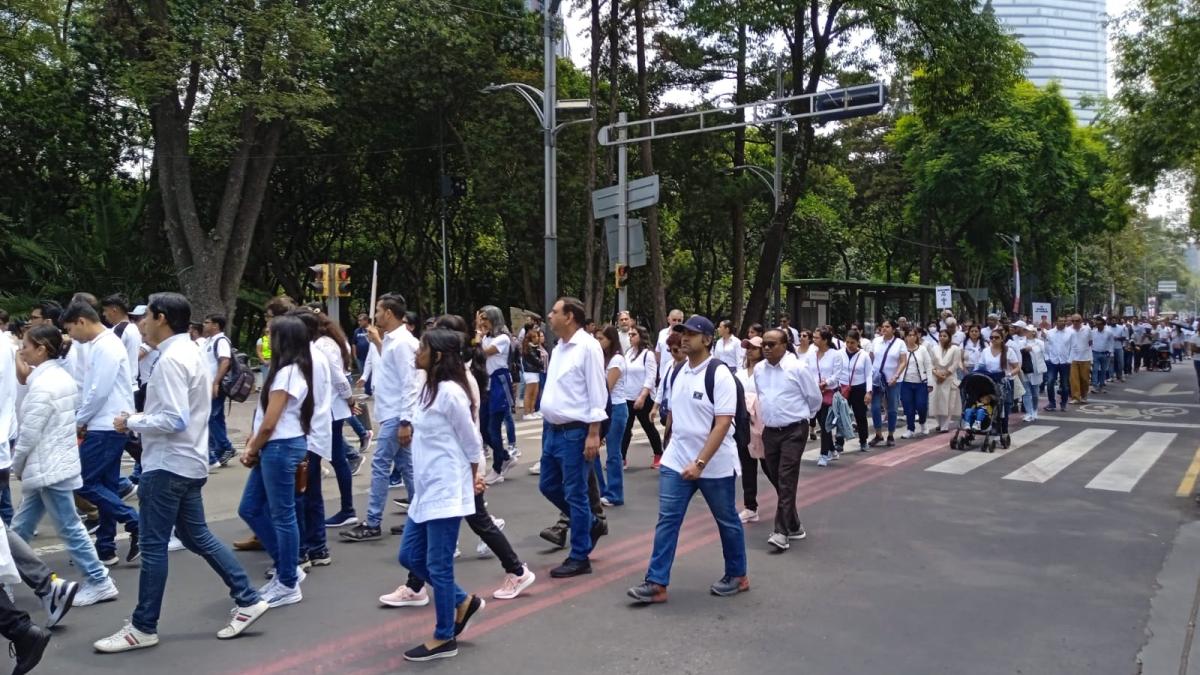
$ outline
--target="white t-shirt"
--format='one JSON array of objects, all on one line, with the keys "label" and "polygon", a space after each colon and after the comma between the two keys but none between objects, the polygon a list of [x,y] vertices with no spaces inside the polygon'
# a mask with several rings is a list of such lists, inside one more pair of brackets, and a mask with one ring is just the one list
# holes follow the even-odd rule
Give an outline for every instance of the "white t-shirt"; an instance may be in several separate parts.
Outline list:
[{"label": "white t-shirt", "polygon": [[656,351],[658,355],[659,369],[659,373],[665,373],[667,366],[673,363],[673,359],[667,341],[671,331],[670,326],[659,331],[656,346]]},{"label": "white t-shirt", "polygon": [[[672,423],[672,438],[663,456],[662,465],[680,473],[699,456],[711,432],[715,416],[735,414],[737,390],[733,375],[726,367],[717,368],[714,374],[713,402],[709,401],[705,385],[706,367],[711,357],[694,369],[686,362],[673,383],[670,404]],[[702,472],[701,478],[720,478],[740,474],[740,465],[733,436],[735,427],[731,424],[721,444]]]},{"label": "white t-shirt", "polygon": [[215,382],[219,366],[219,360],[223,358],[232,358],[231,342],[223,332],[215,335],[207,339],[203,346],[208,366],[210,378]]},{"label": "white t-shirt", "polygon": [[511,338],[505,334],[501,334],[494,336],[484,335],[481,343],[485,351],[489,348],[494,347],[498,350],[496,354],[487,355],[485,364],[487,374],[490,376],[498,370],[508,368],[508,354],[511,347]]},{"label": "white t-shirt", "polygon": [[[983,350],[980,355],[980,363],[985,371],[992,373],[997,373],[1004,372],[1007,376],[1007,371],[1002,368],[1000,355],[994,354],[990,347]],[[1009,344],[1004,347],[1007,351],[1007,361],[1008,369],[1011,370],[1014,363],[1020,365],[1020,356],[1017,349]]]},{"label": "white t-shirt", "polygon": [[139,329],[135,323],[127,320],[123,322],[125,325],[120,336],[122,342],[126,349],[130,365],[135,374],[135,379],[132,383],[132,387],[136,388],[138,383],[136,378],[140,376],[140,371],[132,366],[139,363],[140,348],[143,342],[141,334]]},{"label": "white t-shirt", "polygon": [[1093,357],[1091,344],[1092,340],[1092,331],[1091,327],[1084,325],[1077,329],[1073,327],[1070,330],[1071,334],[1070,343],[1070,360],[1073,362],[1091,362]]},{"label": "white t-shirt", "polygon": [[606,384],[609,372],[615,368],[621,372],[617,382],[610,393],[610,400],[613,405],[623,405],[625,402],[625,381],[628,367],[624,356],[620,354],[615,354],[608,362],[605,373]]},{"label": "white t-shirt", "polygon": [[872,340],[873,369],[874,373],[881,373],[885,381],[889,381],[898,375],[900,355],[907,352],[907,348],[902,340],[894,336],[890,342],[886,340],[880,335]]},{"label": "white t-shirt", "polygon": [[[269,439],[270,441],[304,437],[304,433],[301,421],[301,410],[302,404],[309,391],[307,382],[303,374],[296,365],[292,364],[279,370],[271,384],[270,391],[285,391],[288,395],[287,405]],[[265,412],[261,404],[256,409],[251,433],[256,433],[261,424]]]}]

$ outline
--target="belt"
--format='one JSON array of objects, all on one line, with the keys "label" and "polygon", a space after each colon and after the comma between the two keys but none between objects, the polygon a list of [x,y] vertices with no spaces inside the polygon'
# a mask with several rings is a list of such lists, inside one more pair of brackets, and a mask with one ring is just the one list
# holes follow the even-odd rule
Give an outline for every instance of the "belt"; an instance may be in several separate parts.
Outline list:
[{"label": "belt", "polygon": [[587,429],[590,425],[584,422],[567,422],[569,423],[559,424],[547,423],[551,430],[562,432],[565,431],[581,429]]},{"label": "belt", "polygon": [[802,421],[795,422],[785,426],[775,427],[766,426],[764,429],[774,432],[784,432],[793,430],[803,425],[807,424],[807,420],[800,420]]}]

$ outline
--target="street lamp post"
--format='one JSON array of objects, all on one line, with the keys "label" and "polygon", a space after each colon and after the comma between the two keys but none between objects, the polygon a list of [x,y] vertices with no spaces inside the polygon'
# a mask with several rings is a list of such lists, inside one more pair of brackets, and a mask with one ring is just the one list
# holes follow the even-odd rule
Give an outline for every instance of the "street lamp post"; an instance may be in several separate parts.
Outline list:
[{"label": "street lamp post", "polygon": [[1014,294],[1014,305],[1012,310],[1014,314],[1019,314],[1020,290],[1019,263],[1017,263],[1017,249],[1020,239],[1020,235],[1009,235],[1002,233],[997,233],[997,236],[1011,245],[1014,264],[1013,272]]}]

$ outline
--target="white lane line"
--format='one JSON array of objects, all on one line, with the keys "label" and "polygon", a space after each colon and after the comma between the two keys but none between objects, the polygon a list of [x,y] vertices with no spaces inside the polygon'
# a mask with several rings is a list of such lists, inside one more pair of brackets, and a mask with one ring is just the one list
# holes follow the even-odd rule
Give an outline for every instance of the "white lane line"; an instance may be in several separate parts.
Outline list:
[{"label": "white lane line", "polygon": [[1161,456],[1165,450],[1177,435],[1173,433],[1148,432],[1143,434],[1115,460],[1106,467],[1084,487],[1095,489],[1129,493]]},{"label": "white lane line", "polygon": [[977,450],[965,451],[956,456],[927,468],[927,471],[958,475],[962,475],[993,461],[1057,429],[1057,426],[1025,426],[1011,434],[1010,448],[1004,449],[999,447],[992,453],[985,453]]},{"label": "white lane line", "polygon": [[1038,483],[1044,483],[1084,455],[1101,442],[1114,434],[1116,430],[1106,429],[1089,429],[1081,432],[1013,472],[1003,477],[1004,479]]},{"label": "white lane line", "polygon": [[1099,424],[1161,428],[1180,429],[1200,429],[1200,424],[1180,423],[1153,421],[1123,420],[1107,419],[1100,416],[1086,417],[1075,417],[1058,414],[1046,417],[1047,421],[1062,422],[1075,422],[1095,425]]}]

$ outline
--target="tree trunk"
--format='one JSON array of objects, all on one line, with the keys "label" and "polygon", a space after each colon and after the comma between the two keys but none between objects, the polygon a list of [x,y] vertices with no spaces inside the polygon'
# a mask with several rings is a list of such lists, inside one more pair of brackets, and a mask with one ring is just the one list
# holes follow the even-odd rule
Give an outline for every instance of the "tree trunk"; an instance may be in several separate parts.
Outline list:
[{"label": "tree trunk", "polygon": [[[746,255],[745,251],[746,229],[743,204],[739,198],[733,205],[731,216],[733,233],[733,266],[731,300],[731,320],[735,326],[740,325],[744,306]],[[738,2],[738,34],[735,94],[735,105],[745,103],[746,89],[746,65],[747,29],[741,14],[742,3]],[[746,164],[745,149],[745,129],[740,127],[735,130],[732,162],[735,167]],[[744,110],[738,109],[737,120],[742,123],[745,119]]]},{"label": "tree trunk", "polygon": [[[645,224],[646,236],[649,246],[649,276],[648,283],[651,288],[654,308],[655,325],[660,327],[666,325],[666,301],[663,280],[661,243],[658,226],[658,210],[656,205],[650,207],[646,213]],[[645,7],[647,0],[635,0],[634,10],[635,20],[638,99],[638,115],[641,120],[649,118],[648,77],[646,61],[645,26]],[[640,157],[643,176],[650,176],[654,173],[650,142],[646,141],[641,144]]]}]

